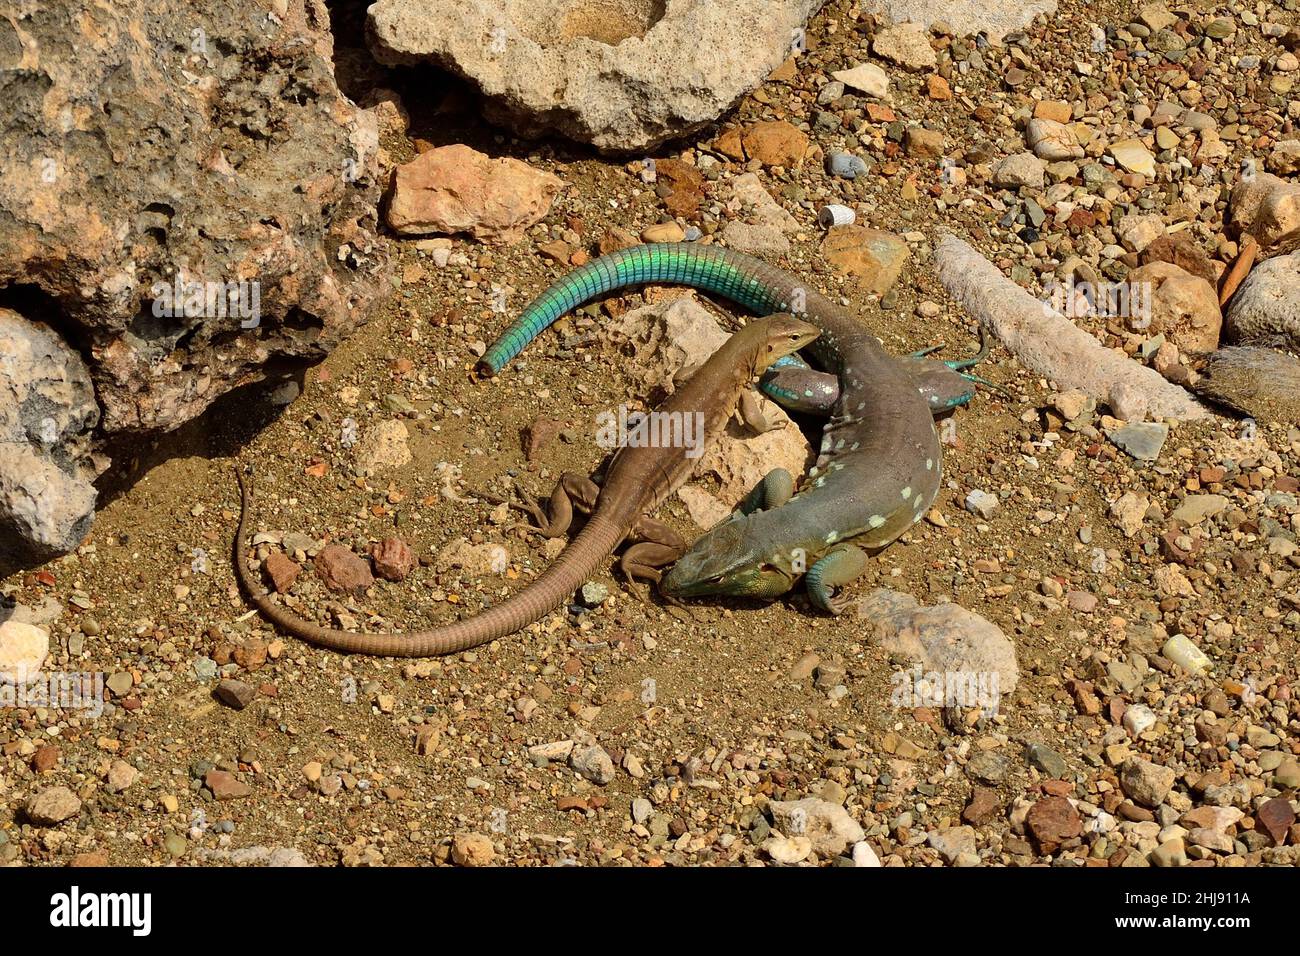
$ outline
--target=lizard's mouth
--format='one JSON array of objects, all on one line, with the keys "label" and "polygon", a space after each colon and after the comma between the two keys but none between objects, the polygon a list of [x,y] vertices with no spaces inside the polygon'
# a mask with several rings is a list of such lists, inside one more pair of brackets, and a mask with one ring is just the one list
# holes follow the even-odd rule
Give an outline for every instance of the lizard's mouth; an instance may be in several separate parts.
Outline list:
[{"label": "lizard's mouth", "polygon": [[662,580],[659,588],[667,595],[678,598],[687,598],[723,595],[759,598],[779,596],[789,590],[793,583],[790,577],[778,568],[766,566],[743,568],[704,577],[698,572],[692,574],[691,562],[683,557]]}]

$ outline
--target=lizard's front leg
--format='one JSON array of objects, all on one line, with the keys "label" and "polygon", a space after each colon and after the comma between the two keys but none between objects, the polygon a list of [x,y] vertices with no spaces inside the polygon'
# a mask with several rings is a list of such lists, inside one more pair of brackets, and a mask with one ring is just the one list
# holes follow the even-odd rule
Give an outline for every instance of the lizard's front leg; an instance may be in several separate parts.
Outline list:
[{"label": "lizard's front leg", "polygon": [[741,395],[737,407],[736,412],[741,422],[751,430],[752,434],[759,435],[763,434],[772,429],[772,424],[762,412],[758,393],[752,389],[746,389]]},{"label": "lizard's front leg", "polygon": [[862,549],[852,545],[841,545],[833,549],[818,560],[807,571],[805,577],[807,591],[813,604],[827,613],[838,615],[847,607],[847,599],[834,594],[834,589],[850,582],[860,576],[867,568],[868,556]]}]

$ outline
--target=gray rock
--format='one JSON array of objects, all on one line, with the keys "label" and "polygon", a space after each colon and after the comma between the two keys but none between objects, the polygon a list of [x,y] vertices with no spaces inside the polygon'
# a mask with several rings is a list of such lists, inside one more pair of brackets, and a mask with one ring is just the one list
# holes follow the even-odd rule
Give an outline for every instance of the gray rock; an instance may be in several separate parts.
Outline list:
[{"label": "gray rock", "polygon": [[[888,651],[915,661],[928,678],[930,672],[937,672],[944,682],[944,699],[960,690],[958,705],[976,706],[970,695],[979,696],[978,705],[992,708],[997,706],[999,694],[1014,691],[1019,676],[1014,645],[998,627],[982,617],[955,604],[946,604],[924,607],[909,595],[880,588],[865,596],[858,606],[858,616],[866,625],[869,640]],[[992,692],[992,700],[985,700],[986,692]]]},{"label": "gray rock", "polygon": [[837,151],[831,151],[826,155],[825,166],[827,171],[830,175],[851,180],[867,173],[869,168],[865,161],[855,154]]},{"label": "gray rock", "polygon": [[653,806],[650,801],[644,798],[634,798],[631,805],[631,816],[635,824],[643,824],[650,818],[653,813]]},{"label": "gray rock", "polygon": [[992,182],[996,187],[1015,189],[1022,187],[1029,187],[1035,189],[1042,189],[1045,183],[1045,174],[1046,164],[1033,153],[1027,151],[1005,157],[992,169]]},{"label": "gray rock", "polygon": [[606,785],[613,780],[615,772],[613,761],[607,752],[597,744],[574,746],[569,759],[570,767],[586,779],[600,786]]},{"label": "gray rock", "polygon": [[1151,808],[1158,807],[1166,798],[1176,778],[1175,771],[1138,757],[1130,757],[1120,768],[1119,780],[1124,793],[1138,803]]},{"label": "gray rock", "polygon": [[991,518],[1001,503],[997,495],[982,490],[976,489],[969,492],[964,501],[966,510],[987,520]]},{"label": "gray rock", "polygon": [[42,562],[74,549],[84,539],[93,521],[96,492],[92,484],[96,471],[90,436],[99,420],[99,409],[88,369],[82,359],[54,330],[0,307],[0,564],[24,565]]},{"label": "gray rock", "polygon": [[1043,744],[1035,742],[1028,745],[1026,749],[1026,758],[1030,764],[1049,777],[1056,778],[1064,778],[1068,772],[1068,766],[1062,756],[1051,748]]},{"label": "gray rock", "polygon": [[1005,780],[1011,768],[1010,763],[1006,755],[997,751],[981,751],[972,757],[966,767],[967,774],[977,781],[993,786],[1000,784]]},{"label": "gray rock", "polygon": [[588,581],[580,588],[578,594],[578,599],[583,606],[591,608],[597,608],[608,599],[609,593],[608,587],[599,581]]},{"label": "gray rock", "polygon": [[394,65],[431,61],[476,83],[486,96],[487,116],[528,136],[552,130],[612,153],[645,150],[711,123],[795,51],[802,26],[823,0],[733,0],[727,3],[664,4],[661,0],[496,0],[451,0],[432,6],[421,0],[380,0],[369,8],[369,40],[376,59]]},{"label": "gray rock", "polygon": [[1234,344],[1281,347],[1300,351],[1300,252],[1268,258],[1254,267],[1230,301],[1226,318],[1228,337]]},{"label": "gray rock", "polygon": [[1258,420],[1289,424],[1300,421],[1300,362],[1285,353],[1266,348],[1244,346],[1219,349],[1210,355],[1195,388],[1198,394]]},{"label": "gray rock", "polygon": [[1163,422],[1133,422],[1116,429],[1109,430],[1106,435],[1115,445],[1137,460],[1149,462],[1157,460],[1169,433],[1169,426]]}]

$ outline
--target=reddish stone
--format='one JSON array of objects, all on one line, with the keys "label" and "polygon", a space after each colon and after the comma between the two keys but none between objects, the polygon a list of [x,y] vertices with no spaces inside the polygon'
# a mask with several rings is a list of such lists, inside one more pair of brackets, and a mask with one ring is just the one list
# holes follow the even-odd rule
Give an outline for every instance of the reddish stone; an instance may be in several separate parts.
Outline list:
[{"label": "reddish stone", "polygon": [[779,166],[791,169],[800,166],[809,144],[809,137],[792,124],[783,120],[755,123],[744,132],[742,140],[745,153],[749,158],[758,160],[763,166]]},{"label": "reddish stone", "polygon": [[575,810],[584,811],[589,808],[586,799],[575,795],[561,796],[557,800],[557,809],[561,811],[568,811]]},{"label": "reddish stone", "polygon": [[656,179],[659,186],[667,186],[667,195],[662,196],[665,208],[671,215],[689,219],[695,218],[704,199],[704,177],[698,168],[676,159],[655,160]]},{"label": "reddish stone", "polygon": [[952,92],[949,84],[947,80],[938,74],[934,74],[927,78],[927,93],[930,98],[937,101],[944,101],[952,99]]},{"label": "reddish stone", "polygon": [[1059,796],[1049,796],[1037,801],[1030,809],[1026,818],[1026,824],[1030,832],[1040,845],[1047,844],[1059,844],[1078,837],[1081,832],[1081,822],[1079,814],[1067,798]]},{"label": "reddish stone", "polygon": [[1066,685],[1074,699],[1077,711],[1082,715],[1095,716],[1101,713],[1101,704],[1094,691],[1092,683],[1072,678]]},{"label": "reddish stone", "polygon": [[563,428],[563,424],[559,421],[541,416],[525,428],[521,436],[525,459],[529,462],[535,461],[543,449],[557,437]]},{"label": "reddish stone", "polygon": [[391,537],[372,546],[371,557],[375,574],[386,580],[396,582],[404,580],[415,567],[416,561],[412,549],[401,538]]},{"label": "reddish stone", "polygon": [[1067,220],[1067,225],[1072,228],[1077,230],[1081,230],[1093,228],[1096,224],[1096,216],[1089,210],[1078,208],[1073,211]]},{"label": "reddish stone", "polygon": [[1256,818],[1259,825],[1270,834],[1277,845],[1283,845],[1290,829],[1296,821],[1296,816],[1288,799],[1277,797],[1267,801],[1259,807],[1256,813]]},{"label": "reddish stone", "polygon": [[1118,815],[1126,820],[1134,822],[1149,822],[1154,820],[1154,814],[1150,810],[1128,801],[1124,801],[1117,808]]},{"label": "reddish stone", "polygon": [[293,585],[301,572],[301,566],[286,555],[280,552],[274,552],[268,556],[263,565],[263,570],[274,591],[280,594],[286,593]]},{"label": "reddish stone", "polygon": [[33,755],[31,763],[33,770],[38,773],[50,771],[59,763],[61,756],[59,746],[52,744],[47,744],[38,748]]},{"label": "reddish stone", "polygon": [[257,693],[255,688],[242,681],[231,679],[223,679],[217,686],[214,692],[217,698],[231,708],[238,710],[242,710],[255,699]]},{"label": "reddish stone", "polygon": [[369,563],[349,549],[341,545],[331,544],[322,549],[315,559],[315,568],[318,575],[329,588],[336,591],[358,593],[372,586],[374,582]]},{"label": "reddish stone", "polygon": [[1145,265],[1155,261],[1162,261],[1176,265],[1192,275],[1202,278],[1212,286],[1218,286],[1218,277],[1208,256],[1191,236],[1184,232],[1173,236],[1167,235],[1159,237],[1142,250],[1138,257],[1139,265]]},{"label": "reddish stone", "polygon": [[714,148],[725,156],[736,161],[741,161],[745,159],[741,135],[739,129],[733,127],[721,133],[714,142]]},{"label": "reddish stone", "polygon": [[995,790],[983,787],[975,787],[972,793],[970,801],[963,811],[961,817],[964,822],[977,826],[988,822],[994,818],[1002,809],[1000,798]]},{"label": "reddish stone", "polygon": [[249,796],[252,792],[251,787],[241,781],[232,773],[222,770],[213,769],[208,771],[204,776],[204,783],[213,794],[214,798],[219,801],[225,801],[237,799]]},{"label": "reddish stone", "polygon": [[268,647],[266,642],[256,639],[250,639],[240,644],[235,646],[233,650],[233,659],[239,666],[247,670],[256,670],[265,664],[268,653]]},{"label": "reddish stone", "polygon": [[81,853],[74,855],[68,862],[68,867],[79,868],[103,868],[109,865],[108,852],[100,850]]}]

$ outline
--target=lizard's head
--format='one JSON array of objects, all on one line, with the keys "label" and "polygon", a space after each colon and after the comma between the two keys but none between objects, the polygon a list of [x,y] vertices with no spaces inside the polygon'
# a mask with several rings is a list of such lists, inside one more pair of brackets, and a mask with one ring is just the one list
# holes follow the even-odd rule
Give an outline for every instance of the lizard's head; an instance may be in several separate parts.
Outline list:
[{"label": "lizard's head", "polygon": [[803,348],[815,340],[822,333],[819,328],[788,313],[776,313],[757,320],[754,324],[761,329],[761,342],[755,362],[754,374],[760,374],[778,360]]},{"label": "lizard's head", "polygon": [[744,515],[735,515],[700,537],[686,554],[682,556],[661,581],[659,589],[670,597],[683,598],[726,595],[730,596],[760,598],[777,596],[791,590],[796,576],[790,569],[790,563],[778,555],[765,555],[755,547],[752,523]]}]

